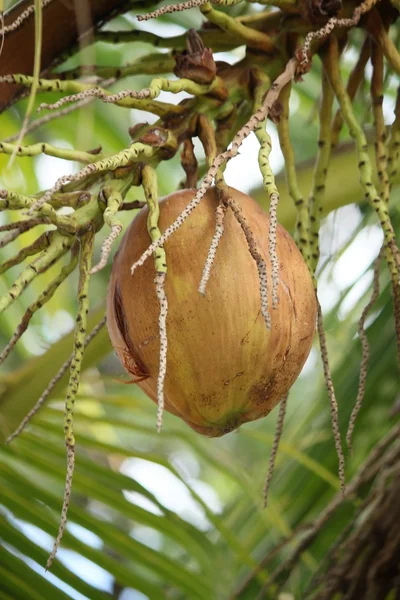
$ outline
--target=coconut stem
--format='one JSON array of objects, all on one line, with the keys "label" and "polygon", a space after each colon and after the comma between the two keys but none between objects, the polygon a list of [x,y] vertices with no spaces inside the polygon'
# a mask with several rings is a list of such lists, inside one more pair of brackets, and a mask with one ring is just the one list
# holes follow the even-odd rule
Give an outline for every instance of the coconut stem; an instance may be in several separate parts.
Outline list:
[{"label": "coconut stem", "polygon": [[[223,164],[218,169],[215,176],[215,181],[218,193],[221,199],[222,205],[231,209],[245,236],[251,256],[256,262],[259,278],[260,285],[261,311],[265,321],[268,331],[271,327],[271,322],[268,305],[268,282],[266,264],[260,253],[252,231],[242,213],[240,205],[231,195],[224,179],[224,171],[227,164]],[[221,206],[216,209],[216,230],[210,246],[198,292],[204,294],[219,243],[223,235],[225,211],[224,212]],[[217,154],[217,142],[214,129],[211,123],[206,115],[200,115],[198,121],[198,134],[204,148],[208,165],[211,169]],[[262,95],[258,94],[258,106],[262,105]],[[279,283],[276,277],[276,286]],[[276,267],[275,273],[279,272]],[[270,236],[271,234],[271,224],[270,226]]]},{"label": "coconut stem", "polygon": [[[125,77],[136,75],[148,75],[164,73],[171,73],[175,65],[175,61],[172,56],[172,53],[163,54],[157,53],[151,53],[135,60],[134,63],[120,66],[88,64],[84,64],[68,69],[62,71],[62,75],[63,79],[77,79],[83,77],[95,77],[104,80],[100,82],[103,89],[107,86]],[[159,37],[149,32],[135,30],[133,31],[101,31],[93,32],[95,40],[114,43],[135,42],[145,41],[143,42],[159,41],[159,45],[165,44],[163,47],[168,47],[167,40]],[[91,98],[95,101],[95,97]]]},{"label": "coconut stem", "polygon": [[22,272],[17,278],[7,293],[0,297],[0,313],[7,309],[24,291],[35,278],[40,274],[44,272],[65,254],[73,243],[73,239],[64,237],[56,231],[52,233],[52,243],[41,252],[38,257],[31,262]]},{"label": "coconut stem", "polygon": [[36,301],[29,306],[9,342],[0,354],[0,363],[1,365],[8,356],[18,341],[26,330],[33,315],[46,303],[51,299],[58,288],[75,269],[78,261],[78,253],[79,243],[75,242],[71,249],[71,259],[69,263],[62,268],[60,272],[50,284],[38,297]]},{"label": "coconut stem", "polygon": [[[210,22],[216,25],[221,29],[231,35],[237,40],[238,44],[242,44],[260,51],[267,53],[273,52],[275,47],[271,37],[267,34],[261,31],[248,27],[228,14],[222,11],[214,9],[211,2],[202,3],[201,12]],[[233,4],[241,0],[226,2],[229,4]],[[218,4],[221,2],[214,2]]]},{"label": "coconut stem", "polygon": [[383,55],[382,48],[371,40],[371,59],[373,68],[370,87],[375,134],[375,156],[379,186],[379,190],[381,198],[386,204],[389,202],[390,190],[390,184],[388,172],[387,155],[387,137],[383,111],[383,100],[384,70]]},{"label": "coconut stem", "polygon": [[[128,108],[134,108],[151,112],[161,117],[165,116],[170,113],[180,114],[181,109],[175,105],[136,97],[131,97],[127,94],[118,97],[118,94],[113,94],[105,89],[98,86],[94,87],[92,83],[86,83],[74,80],[46,79],[40,78],[37,91],[40,92],[72,92],[72,94],[61,99],[55,103],[48,106],[45,102],[38,108],[57,109],[67,102],[83,100],[89,97],[99,97],[104,101],[112,102],[120,106]],[[22,74],[12,74],[0,76],[0,83],[8,83],[22,85],[29,87],[33,85],[33,77]],[[107,100],[110,96],[113,100]]]},{"label": "coconut stem", "polygon": [[395,118],[390,129],[390,138],[388,148],[388,166],[390,181],[392,185],[395,176],[400,168],[400,85],[397,91],[397,98],[395,108]]},{"label": "coconut stem", "polygon": [[309,244],[310,242],[311,266],[314,273],[318,264],[320,254],[319,245],[319,231],[325,193],[326,182],[331,150],[331,121],[332,117],[333,93],[329,84],[325,71],[322,71],[322,82],[321,99],[319,113],[319,127],[318,152],[315,164],[314,170],[312,187],[309,198],[309,217],[310,233]]},{"label": "coconut stem", "polygon": [[5,190],[0,190],[0,210],[19,210],[28,209],[28,214],[35,214],[36,217],[41,217],[46,218],[61,231],[63,231],[69,234],[75,234],[78,228],[78,224],[73,215],[59,215],[56,211],[47,201],[38,206],[36,204],[36,199],[3,189]]},{"label": "coconut stem", "polygon": [[17,229],[20,230],[27,226],[28,229],[38,225],[45,225],[49,224],[49,220],[47,218],[43,218],[37,217],[39,218],[27,220],[15,221],[4,224],[0,226],[0,233],[6,232]]},{"label": "coconut stem", "polygon": [[[148,208],[147,229],[151,240],[154,242],[160,239],[161,233],[158,223],[160,213],[158,199],[158,185],[156,172],[151,166],[145,165],[142,170],[142,183]],[[164,249],[158,247],[154,252],[154,258],[155,268],[158,273],[166,273],[167,269],[166,260],[166,254]]]},{"label": "coconut stem", "polygon": [[[60,110],[61,111],[54,112],[38,119],[33,120],[26,128],[26,135],[34,131],[44,125],[56,119],[59,119],[81,108],[94,101],[96,98],[88,98],[79,102],[74,105]],[[14,134],[7,137],[4,141],[8,143],[15,142],[18,138],[20,134]],[[111,78],[110,80],[102,82],[104,87],[115,82]]]},{"label": "coconut stem", "polygon": [[191,138],[184,139],[181,155],[181,165],[186,174],[186,180],[182,187],[187,188],[195,188],[199,177],[198,170],[198,163],[194,151],[194,146],[193,142]]},{"label": "coconut stem", "polygon": [[[46,388],[34,406],[26,415],[16,430],[10,435],[6,441],[6,445],[14,439],[23,431],[32,418],[40,409],[44,403],[48,398],[56,385],[62,378],[70,366],[74,357],[74,353],[72,353],[69,358],[61,367],[55,376],[51,380]],[[104,326],[106,322],[106,317],[104,317],[93,329],[91,333],[85,338],[85,349]]]},{"label": "coconut stem", "polygon": [[136,262],[131,266],[131,273],[133,273],[137,267],[141,266],[149,256],[153,253],[155,249],[164,244],[167,239],[183,224],[197,206],[211,185],[218,172],[219,168],[232,158],[238,154],[241,145],[251,132],[255,131],[258,126],[267,116],[271,108],[278,97],[283,86],[294,77],[298,63],[296,59],[291,59],[287,64],[285,70],[274,82],[266,96],[261,107],[256,111],[242,128],[237,133],[232,142],[231,148],[216,156],[193,199],[176,219],[166,230],[162,236],[156,241],[152,243]]},{"label": "coconut stem", "polygon": [[6,142],[0,142],[0,153],[10,155],[14,155],[18,157],[33,157],[42,154],[62,159],[84,163],[91,163],[93,160],[93,154],[86,152],[73,149],[59,148],[53,145],[46,143],[38,143],[30,145],[23,145]]},{"label": "coconut stem", "polygon": [[9,233],[1,238],[0,243],[0,248],[4,247],[16,239],[20,235],[25,232],[39,225],[47,224],[47,221],[41,218],[32,218],[26,220],[10,223],[10,225],[18,225],[14,228],[13,226],[12,230],[8,229]]},{"label": "coconut stem", "polygon": [[[263,180],[263,184],[269,199],[269,217],[270,221],[269,230],[269,254],[271,263],[272,279],[272,309],[276,308],[278,304],[279,264],[276,249],[277,210],[279,199],[279,193],[275,182],[275,178],[269,162],[269,157],[272,147],[271,139],[266,128],[267,121],[266,119],[256,128],[255,133],[260,145],[258,157],[258,161]],[[257,87],[255,97],[255,108],[261,105],[263,100],[264,95],[270,87],[270,80],[261,73],[259,75],[261,83]]]},{"label": "coconut stem", "polygon": [[[226,210],[224,199],[229,196],[228,188],[224,179],[224,166],[220,167],[217,172],[215,180],[218,194],[220,197],[220,203],[215,212],[215,217],[216,223],[215,232],[210,245],[198,290],[204,296],[206,291],[206,286],[210,277],[212,267],[214,263],[219,244],[224,232],[224,222]],[[198,117],[197,129],[199,138],[203,146],[208,167],[211,167],[218,152],[215,131],[213,125],[206,115],[202,114]]]},{"label": "coconut stem", "polygon": [[[384,204],[389,205],[391,182],[392,177],[397,171],[400,154],[400,87],[398,91],[397,100],[395,108],[395,119],[392,125],[391,135],[388,143],[383,111],[384,71],[383,56],[384,52],[379,44],[371,40],[371,56],[373,69],[370,89],[371,93],[375,132],[375,159],[379,183],[380,196]],[[400,361],[400,287],[399,283],[400,275],[400,260],[394,239],[391,245],[397,258],[398,278],[391,281],[392,287],[398,356]],[[393,259],[387,251],[386,256],[389,265],[393,263]]]},{"label": "coconut stem", "polygon": [[303,56],[303,60],[306,61],[311,52],[311,45],[316,40],[322,40],[328,37],[331,32],[337,27],[348,29],[354,27],[359,23],[361,16],[372,9],[373,7],[379,0],[365,0],[364,2],[355,8],[351,18],[341,18],[333,17],[321,28],[315,31],[310,31],[307,35],[301,50]]},{"label": "coconut stem", "polygon": [[282,105],[282,112],[277,126],[280,144],[285,161],[285,170],[288,188],[297,210],[296,235],[295,239],[306,263],[311,271],[310,254],[309,223],[308,207],[306,202],[299,187],[296,169],[294,150],[290,139],[289,122],[289,104],[291,89],[290,83],[283,88],[279,98]]},{"label": "coconut stem", "polygon": [[70,182],[77,182],[91,175],[109,171],[114,171],[118,168],[126,166],[132,163],[142,161],[146,158],[152,157],[155,151],[153,147],[149,145],[136,142],[129,147],[114,155],[92,163],[86,166],[76,173],[65,175],[59,178],[53,187],[46,191],[43,196],[32,204],[29,210],[29,215],[42,208],[46,203],[50,202],[53,196],[62,189],[63,186]]},{"label": "coconut stem", "polygon": [[122,223],[117,219],[116,215],[123,205],[124,198],[131,184],[131,177],[129,176],[125,179],[114,179],[109,182],[107,186],[103,188],[100,194],[106,203],[106,207],[103,214],[104,221],[111,231],[102,244],[100,262],[90,270],[92,275],[104,268],[106,265],[114,242],[120,234],[122,230]]},{"label": "coconut stem", "polygon": [[[370,57],[370,42],[369,37],[366,37],[363,44],[359,57],[349,77],[346,89],[350,99],[353,100],[364,78],[365,67]],[[332,147],[335,147],[338,143],[340,134],[343,124],[343,117],[340,109],[338,109],[335,115],[331,129],[332,141]]]},{"label": "coconut stem", "polygon": [[[342,111],[343,117],[356,144],[360,182],[366,198],[376,213],[383,231],[386,261],[391,279],[394,307],[394,313],[396,329],[396,337],[398,349],[400,356],[400,253],[396,243],[395,235],[389,212],[389,206],[385,199],[379,195],[377,190],[372,181],[372,167],[368,152],[368,147],[365,134],[355,116],[350,100],[342,82],[338,62],[338,41],[333,37],[332,42],[333,51],[325,57],[324,64],[333,90],[336,96]],[[396,124],[398,112],[394,124]]]},{"label": "coconut stem", "polygon": [[[395,114],[395,118],[391,126],[390,137],[388,147],[388,168],[390,185],[392,185],[395,176],[400,168],[400,86],[397,92],[397,98],[394,112]],[[392,280],[392,290],[394,310],[398,356],[400,361],[400,285]]]},{"label": "coconut stem", "polygon": [[90,230],[81,237],[81,248],[79,264],[79,268],[80,276],[78,290],[78,307],[74,337],[73,358],[70,368],[70,375],[65,402],[64,426],[65,438],[66,444],[74,445],[75,441],[73,429],[73,421],[74,405],[79,386],[87,324],[87,316],[89,305],[89,292],[90,270],[93,252],[94,240],[94,233]]},{"label": "coconut stem", "polygon": [[[165,250],[161,247],[157,247],[154,253],[154,259],[156,274],[154,281],[155,283],[157,297],[160,305],[159,322],[160,345],[159,368],[157,383],[157,401],[158,405],[157,416],[157,432],[161,431],[163,417],[164,403],[164,383],[166,374],[167,362],[167,346],[168,346],[166,322],[168,309],[168,302],[164,287],[167,270],[166,255]],[[148,208],[147,228],[150,238],[153,242],[157,240],[161,237],[161,233],[158,223],[160,213],[158,199],[158,184],[156,172],[151,166],[145,165],[142,170],[142,183]]]},{"label": "coconut stem", "polygon": [[271,263],[272,275],[272,308],[276,308],[278,304],[279,264],[278,257],[276,251],[276,229],[278,221],[276,212],[278,207],[279,197],[279,193],[275,183],[275,179],[269,161],[269,156],[272,148],[271,139],[266,128],[266,119],[257,128],[255,133],[260,144],[260,149],[258,155],[258,162],[263,179],[264,186],[269,198],[269,254]]},{"label": "coconut stem", "polygon": [[36,95],[38,88],[41,69],[42,42],[43,38],[42,1],[40,0],[34,0],[34,14],[35,38],[33,62],[33,73],[32,82],[27,105],[23,121],[19,133],[16,145],[12,152],[8,165],[9,169],[11,167],[15,158],[16,154],[25,135],[34,106]]},{"label": "coconut stem", "polygon": [[47,231],[42,234],[31,244],[24,247],[14,256],[3,262],[0,266],[0,274],[1,274],[7,271],[11,268],[19,264],[29,257],[35,255],[49,247],[51,243],[54,236],[54,232],[49,232]]},{"label": "coconut stem", "polygon": [[[149,100],[153,100],[159,96],[163,91],[175,94],[185,92],[195,96],[200,96],[211,93],[218,88],[224,85],[220,78],[215,78],[211,84],[200,84],[188,79],[183,78],[176,80],[171,80],[164,78],[154,78],[148,87],[139,91],[127,90],[123,90],[117,93],[113,94],[107,90],[91,84],[76,82],[85,87],[83,90],[77,93],[65,96],[53,104],[43,103],[39,106],[38,111],[45,109],[52,110],[60,109],[65,103],[80,101],[90,97],[100,98],[104,103],[111,103],[133,109],[140,109],[155,113],[161,116],[165,116],[165,106],[173,106],[172,112],[176,113],[181,111],[174,105],[168,105],[164,103],[149,103]],[[145,100],[146,104],[142,104]]]},{"label": "coconut stem", "polygon": [[368,152],[368,144],[364,133],[355,116],[350,100],[342,82],[338,62],[339,53],[337,39],[332,37],[332,45],[333,51],[324,57],[324,65],[329,78],[330,83],[340,105],[344,119],[356,144],[360,177],[360,182],[367,199],[376,212],[381,225],[384,237],[386,253],[386,260],[391,277],[393,286],[397,287],[399,285],[400,263],[400,257],[398,249],[396,245],[394,232],[389,213],[387,204],[379,195],[372,181],[372,167]]}]

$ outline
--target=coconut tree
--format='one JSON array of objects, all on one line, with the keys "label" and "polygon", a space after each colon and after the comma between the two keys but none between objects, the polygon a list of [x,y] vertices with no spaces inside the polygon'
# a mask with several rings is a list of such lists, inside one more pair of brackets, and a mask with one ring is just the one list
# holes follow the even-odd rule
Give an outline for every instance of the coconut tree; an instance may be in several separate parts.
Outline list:
[{"label": "coconut tree", "polygon": [[[398,225],[400,140],[398,1],[279,1],[257,4],[228,0],[209,2],[193,0],[176,5],[92,0],[70,6],[60,0],[21,1],[4,12],[0,61],[2,254],[0,420],[1,535],[0,594],[1,598],[347,598],[396,598],[399,592],[400,511],[397,499],[400,490],[397,357],[400,343],[399,256],[395,233]],[[130,377],[126,376],[112,349],[105,324],[106,299],[113,254],[120,245],[108,293],[108,325],[113,346]],[[309,352],[316,320],[316,339],[302,374],[297,376]],[[246,385],[241,381],[240,363],[246,365]]]}]

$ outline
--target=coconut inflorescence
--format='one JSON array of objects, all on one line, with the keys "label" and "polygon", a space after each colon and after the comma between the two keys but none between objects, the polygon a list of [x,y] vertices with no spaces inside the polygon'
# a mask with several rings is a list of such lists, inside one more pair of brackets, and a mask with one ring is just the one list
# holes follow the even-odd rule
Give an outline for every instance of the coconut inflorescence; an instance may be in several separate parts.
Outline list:
[{"label": "coconut inflorescence", "polygon": [[[205,296],[198,292],[204,264],[215,228],[215,212],[219,202],[216,189],[211,187],[191,216],[165,243],[168,266],[165,288],[169,306],[167,321],[168,343],[167,371],[164,384],[165,409],[178,416],[199,433],[212,437],[228,433],[244,423],[266,416],[286,393],[298,376],[310,351],[315,329],[316,303],[313,285],[308,269],[293,240],[283,227],[278,225],[276,250],[279,262],[278,303],[275,309],[270,308],[271,326],[269,330],[261,313],[260,286],[258,270],[242,230],[232,211],[228,209],[224,221],[224,232],[218,248]],[[107,320],[111,341],[125,369],[152,400],[157,401],[160,337],[158,326],[160,309],[154,284],[155,270],[153,261],[148,260],[131,275],[130,267],[150,245],[146,224],[148,210],[145,206],[138,214],[126,232],[114,260],[109,288]],[[267,267],[267,279],[271,282],[271,267],[268,247],[269,217],[252,198],[230,187],[229,192],[239,205]],[[195,194],[194,190],[187,189],[171,194],[160,202],[160,230],[165,230],[178,216]]]}]

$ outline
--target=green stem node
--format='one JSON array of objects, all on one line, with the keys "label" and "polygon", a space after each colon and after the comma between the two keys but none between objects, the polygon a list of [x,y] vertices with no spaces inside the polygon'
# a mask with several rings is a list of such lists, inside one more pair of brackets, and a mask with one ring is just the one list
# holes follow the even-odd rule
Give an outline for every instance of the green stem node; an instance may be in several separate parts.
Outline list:
[{"label": "green stem node", "polygon": [[324,57],[324,64],[333,90],[336,96],[342,111],[343,117],[356,144],[360,182],[367,200],[376,212],[383,231],[387,262],[393,285],[398,288],[400,261],[393,228],[390,217],[387,203],[380,196],[372,181],[372,167],[368,152],[368,145],[366,137],[354,114],[351,101],[342,83],[339,67],[339,59],[338,44],[336,38],[332,38],[333,51]]},{"label": "green stem node", "polygon": [[0,355],[0,364],[5,360],[28,327],[31,319],[36,312],[51,299],[58,288],[76,268],[78,261],[78,253],[79,243],[75,242],[71,249],[71,257],[70,262],[63,267],[58,275],[53,280],[50,284],[38,297],[36,301],[29,306],[6,347]]},{"label": "green stem node", "polygon": [[0,153],[11,155],[14,154],[19,157],[31,157],[43,154],[63,159],[85,163],[91,163],[93,160],[93,154],[87,152],[75,150],[59,148],[47,143],[38,143],[26,146],[19,145],[5,142],[0,142]]},{"label": "green stem node", "polygon": [[291,90],[291,84],[289,83],[283,88],[279,98],[283,108],[277,127],[281,148],[285,161],[285,172],[290,195],[294,201],[297,211],[296,234],[295,238],[304,259],[312,274],[312,267],[310,253],[309,222],[308,207],[300,190],[298,184],[294,150],[290,139],[289,124],[289,102]]},{"label": "green stem node", "polygon": [[0,314],[6,309],[19,297],[32,281],[35,277],[44,272],[54,264],[60,257],[66,253],[73,243],[73,238],[64,236],[57,231],[55,231],[52,236],[51,244],[34,260],[25,268],[16,280],[8,292],[0,298]]},{"label": "green stem node", "polygon": [[[147,220],[147,229],[152,242],[158,240],[161,236],[161,232],[158,225],[159,216],[158,191],[158,185],[156,173],[154,169],[148,165],[145,165],[142,170],[142,183],[149,212]],[[154,262],[157,273],[166,273],[167,271],[166,256],[165,251],[162,247],[158,247],[154,252]]]},{"label": "green stem node", "polygon": [[75,446],[75,441],[73,423],[74,404],[78,392],[82,365],[87,327],[87,317],[89,306],[89,288],[91,264],[95,237],[93,232],[90,228],[81,238],[81,247],[79,265],[80,276],[78,290],[78,308],[74,335],[73,356],[70,368],[70,376],[67,389],[65,401],[64,424],[64,430],[65,442],[67,446]]},{"label": "green stem node", "polygon": [[310,250],[312,271],[315,272],[318,262],[320,254],[319,245],[319,232],[325,194],[326,182],[331,151],[331,125],[333,100],[334,96],[325,72],[323,70],[322,77],[322,90],[319,115],[320,126],[318,144],[318,152],[314,170],[312,188],[309,199],[310,239]]}]

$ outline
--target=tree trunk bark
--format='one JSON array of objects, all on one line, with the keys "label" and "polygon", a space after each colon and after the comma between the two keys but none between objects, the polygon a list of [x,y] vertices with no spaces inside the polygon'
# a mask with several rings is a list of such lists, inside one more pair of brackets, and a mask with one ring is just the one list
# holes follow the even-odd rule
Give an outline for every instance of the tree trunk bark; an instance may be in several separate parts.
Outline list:
[{"label": "tree trunk bark", "polygon": [[[67,52],[78,43],[79,39],[85,36],[108,20],[127,9],[132,4],[127,0],[54,0],[43,8],[43,35],[41,61],[41,73],[45,72],[53,65]],[[20,73],[31,76],[33,69],[35,38],[34,11],[16,29],[6,32],[2,54],[0,58],[0,75]],[[18,85],[4,84],[0,86],[0,113],[17,99],[26,88]],[[5,25],[6,29],[32,4],[32,0],[23,0],[5,14]]]},{"label": "tree trunk bark", "polygon": [[343,541],[334,552],[329,566],[321,578],[319,588],[316,594],[306,595],[314,600],[331,600],[336,597],[345,600],[384,600],[388,597],[395,600],[400,597],[400,464],[398,461],[391,467],[394,472],[390,483],[372,498],[354,524],[352,532]]}]

